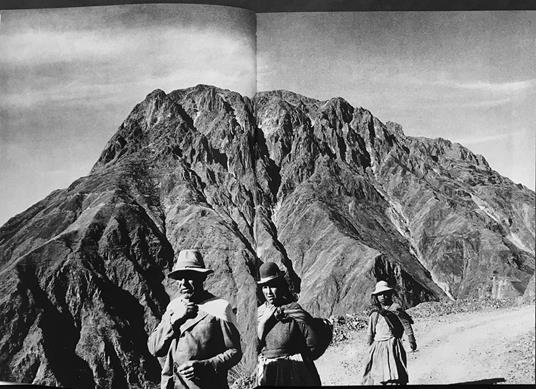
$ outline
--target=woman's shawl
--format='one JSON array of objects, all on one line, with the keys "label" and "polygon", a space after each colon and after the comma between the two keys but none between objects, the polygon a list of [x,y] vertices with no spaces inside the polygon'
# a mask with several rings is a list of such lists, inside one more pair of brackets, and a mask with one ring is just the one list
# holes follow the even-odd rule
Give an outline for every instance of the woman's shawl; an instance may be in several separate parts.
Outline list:
[{"label": "woman's shawl", "polygon": [[[401,322],[398,318],[395,312],[385,309],[381,307],[375,307],[372,311],[372,313],[376,313],[379,317],[379,315],[383,316],[389,327],[393,335],[397,338],[401,338],[404,330]],[[377,323],[377,317],[376,320]]]},{"label": "woman's shawl", "polygon": [[333,337],[333,326],[328,320],[320,318],[314,318],[297,303],[296,302],[284,305],[278,308],[274,314],[277,320],[284,321],[282,322],[294,320],[302,325],[298,325],[304,338],[305,344],[311,358],[315,360],[323,354],[331,342]]},{"label": "woman's shawl", "polygon": [[303,309],[298,303],[293,302],[279,307],[274,311],[274,316],[278,321],[287,322],[291,320],[295,320],[304,322],[310,324],[312,320],[312,316]]},{"label": "woman's shawl", "polygon": [[412,318],[407,312],[400,308],[394,311],[401,320],[404,321],[408,322],[410,324],[414,324],[414,322]]},{"label": "woman's shawl", "polygon": [[371,309],[371,314],[375,312],[384,317],[392,332],[395,337],[401,338],[403,333],[406,328],[408,329],[408,336],[411,329],[410,324],[413,324],[413,320],[411,316],[404,311],[401,306],[394,302],[388,309],[381,307],[373,306]]}]

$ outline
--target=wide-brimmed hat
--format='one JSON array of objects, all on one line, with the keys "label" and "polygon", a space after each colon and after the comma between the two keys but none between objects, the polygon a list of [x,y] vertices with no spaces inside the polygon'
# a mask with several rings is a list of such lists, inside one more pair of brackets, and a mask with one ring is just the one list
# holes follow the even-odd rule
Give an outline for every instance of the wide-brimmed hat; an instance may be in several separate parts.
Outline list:
[{"label": "wide-brimmed hat", "polygon": [[389,287],[387,282],[385,281],[378,281],[376,284],[375,289],[372,293],[372,295],[374,295],[387,291],[393,291],[393,288]]},{"label": "wide-brimmed hat", "polygon": [[191,271],[206,275],[208,275],[214,271],[206,268],[202,257],[199,251],[190,249],[186,250],[181,250],[178,255],[175,263],[172,270],[168,275],[168,277],[176,279],[178,275],[182,272]]},{"label": "wide-brimmed hat", "polygon": [[261,265],[259,269],[260,280],[256,283],[259,285],[263,285],[273,280],[277,279],[282,278],[283,274],[280,270],[276,263],[270,262],[266,262]]}]

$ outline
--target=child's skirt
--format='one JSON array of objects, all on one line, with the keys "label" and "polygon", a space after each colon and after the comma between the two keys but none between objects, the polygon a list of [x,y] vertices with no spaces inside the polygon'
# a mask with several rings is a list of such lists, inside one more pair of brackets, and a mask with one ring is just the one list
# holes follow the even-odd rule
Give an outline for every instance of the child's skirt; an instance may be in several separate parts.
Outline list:
[{"label": "child's skirt", "polygon": [[406,353],[400,339],[392,337],[387,340],[378,341],[374,341],[370,347],[366,366],[364,371],[362,385],[368,385],[391,384],[405,384],[408,382],[407,361]]}]

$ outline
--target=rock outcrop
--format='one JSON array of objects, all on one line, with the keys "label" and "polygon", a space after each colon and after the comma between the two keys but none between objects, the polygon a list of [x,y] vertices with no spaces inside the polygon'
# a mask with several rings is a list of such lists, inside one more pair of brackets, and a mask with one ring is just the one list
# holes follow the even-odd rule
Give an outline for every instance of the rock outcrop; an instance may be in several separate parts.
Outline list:
[{"label": "rock outcrop", "polygon": [[167,93],[157,89],[136,106],[106,146],[90,174],[75,181],[69,188],[55,192],[0,227],[0,380],[86,388],[105,387],[159,387],[159,365],[146,348],[147,335],[158,322],[168,302],[177,291],[165,276],[172,266],[174,253],[183,248],[199,248],[214,273],[207,279],[207,289],[229,300],[236,309],[245,349],[244,367],[250,370],[254,363],[255,318],[258,293],[255,281],[261,261],[279,262],[303,305],[317,316],[359,311],[369,302],[369,294],[376,279],[386,279],[396,284],[401,300],[410,307],[423,301],[475,296],[523,295],[534,270],[534,192],[494,172],[485,161],[462,146],[445,140],[406,137],[397,123],[382,123],[364,108],[354,107],[341,98],[319,101],[285,91],[261,92],[252,100],[233,92],[203,85]]},{"label": "rock outcrop", "polygon": [[536,296],[535,283],[535,276],[533,275],[530,280],[527,286],[523,295],[522,301],[526,303],[534,303],[535,301]]}]

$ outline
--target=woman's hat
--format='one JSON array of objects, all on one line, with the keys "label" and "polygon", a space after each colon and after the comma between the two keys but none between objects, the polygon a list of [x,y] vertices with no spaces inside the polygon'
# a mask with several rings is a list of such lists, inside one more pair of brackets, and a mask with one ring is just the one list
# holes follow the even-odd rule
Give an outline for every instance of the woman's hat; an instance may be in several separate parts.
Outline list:
[{"label": "woman's hat", "polygon": [[207,275],[214,271],[206,268],[202,257],[199,251],[190,249],[187,250],[181,250],[178,255],[177,259],[174,265],[172,270],[167,276],[176,280],[178,276],[181,272],[191,271]]},{"label": "woman's hat", "polygon": [[378,281],[376,284],[375,289],[372,293],[372,295],[374,295],[387,291],[393,291],[393,288],[389,287],[387,282],[385,281]]},{"label": "woman's hat", "polygon": [[266,262],[261,265],[259,269],[260,279],[257,283],[258,285],[262,285],[267,283],[273,280],[281,278],[283,275],[276,263],[270,262]]}]

